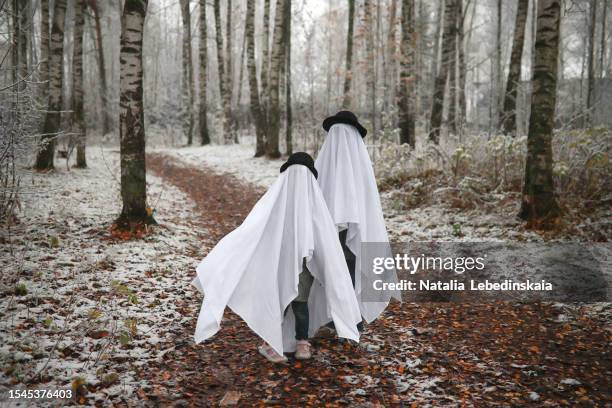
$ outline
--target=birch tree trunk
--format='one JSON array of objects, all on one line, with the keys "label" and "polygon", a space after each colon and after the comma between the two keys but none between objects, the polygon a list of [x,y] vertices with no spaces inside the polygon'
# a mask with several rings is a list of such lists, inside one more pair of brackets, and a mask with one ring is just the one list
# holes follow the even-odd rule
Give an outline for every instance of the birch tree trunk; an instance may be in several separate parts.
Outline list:
[{"label": "birch tree trunk", "polygon": [[350,110],[352,97],[351,96],[351,83],[353,74],[352,71],[353,43],[354,22],[355,8],[355,0],[348,0],[348,30],[347,34],[346,57],[346,63],[345,70],[346,68],[343,94],[344,92],[343,103],[343,107]]},{"label": "birch tree trunk", "polygon": [[416,41],[414,28],[415,22],[414,13],[415,9],[414,0],[403,0],[402,5],[402,22],[401,51],[402,53],[400,65],[399,111],[400,144],[408,144],[414,149],[416,140],[414,111],[415,94],[414,90],[415,82],[414,62]]},{"label": "birch tree trunk", "polygon": [[284,34],[285,36],[284,43],[285,41],[286,69],[285,67],[286,77],[286,135],[285,139],[286,143],[286,151],[287,155],[291,155],[293,153],[292,122],[292,111],[291,88],[291,27],[292,9],[290,0],[286,5],[285,10]]},{"label": "birch tree trunk", "polygon": [[193,141],[194,115],[194,98],[195,88],[193,75],[192,56],[192,46],[191,25],[190,0],[180,0],[180,4],[183,27],[183,42],[182,46],[183,56],[183,91],[187,101],[188,122],[186,127],[187,139],[187,145],[191,145]]},{"label": "birch tree trunk", "polygon": [[223,120],[222,118],[224,136],[223,139],[225,143],[232,143],[233,137],[231,130],[230,115],[230,94],[231,90],[229,87],[228,75],[229,67],[226,67],[225,62],[223,36],[220,11],[220,0],[214,0],[214,8],[216,35],[217,50],[218,70],[220,93],[223,111]]},{"label": "birch tree trunk", "polygon": [[[392,0],[390,5],[389,14],[389,27],[387,35],[387,46],[386,44],[388,58],[387,67],[384,71],[384,87],[385,91],[384,104],[384,111],[388,111],[389,107],[395,104],[397,94],[397,90],[396,86],[397,82],[397,65],[398,60],[397,55],[397,43],[396,39],[397,23],[397,0]],[[416,5],[413,3],[413,22],[416,28]],[[417,67],[416,59],[417,51],[415,47],[414,58],[415,60],[413,64],[415,71]],[[385,54],[383,51],[383,57]]]},{"label": "birch tree trunk", "polygon": [[265,122],[259,95],[255,56],[255,37],[254,30],[255,0],[247,0],[247,8],[245,28],[246,32],[247,50],[247,64],[250,93],[250,111],[255,120],[256,136],[257,143],[256,148],[255,157],[259,157],[265,154],[264,136]]},{"label": "birch tree trunk", "polygon": [[279,86],[280,84],[279,77],[281,66],[283,59],[284,40],[283,31],[283,22],[285,5],[285,0],[277,0],[276,6],[274,32],[273,37],[272,55],[270,63],[269,100],[269,113],[267,122],[268,126],[266,149],[266,155],[270,158],[276,158],[280,157],[279,144],[280,118],[279,93]]},{"label": "birch tree trunk", "polygon": [[131,229],[138,222],[154,223],[153,218],[147,213],[146,196],[145,132],[144,124],[143,95],[143,31],[147,6],[147,0],[126,0],[124,7],[121,21],[120,78],[120,144],[121,166],[121,193],[123,204],[123,208],[117,224],[122,229]]},{"label": "birch tree trunk", "polygon": [[50,47],[49,24],[49,0],[41,0],[40,7],[41,5],[41,13],[40,52],[39,79],[42,84],[40,94],[44,105],[47,104],[49,85],[49,57]]},{"label": "birch tree trunk", "polygon": [[366,53],[365,58],[367,98],[366,100],[370,99],[370,110],[373,140],[374,142],[377,134],[376,125],[376,80],[375,78],[376,52],[374,44],[374,37],[375,29],[372,16],[373,14],[371,0],[364,0],[363,5],[364,9],[362,21],[365,38]]},{"label": "birch tree trunk", "polygon": [[41,141],[41,145],[36,158],[35,168],[39,170],[48,170],[54,168],[54,159],[56,138],[60,128],[61,113],[63,102],[63,76],[64,64],[63,51],[65,18],[67,0],[55,0],[50,45],[49,80],[49,96],[47,112],[45,116]]},{"label": "birch tree trunk", "polygon": [[518,5],[515,23],[509,71],[507,82],[505,88],[503,108],[500,119],[502,131],[506,134],[515,135],[517,130],[516,117],[516,113],[518,93],[518,87],[520,83],[521,75],[522,57],[524,42],[527,17],[529,6],[529,0],[518,0]]},{"label": "birch tree trunk", "polygon": [[200,93],[199,104],[199,113],[200,141],[201,145],[205,145],[210,144],[210,137],[208,132],[207,117],[207,71],[208,67],[207,48],[207,35],[206,0],[199,0],[200,10],[200,23],[199,28],[200,32],[199,47],[199,59],[200,63],[199,80]]},{"label": "birch tree trunk", "polygon": [[560,210],[554,193],[553,172],[552,143],[556,98],[559,40],[560,14],[560,0],[538,0],[537,34],[535,48],[535,62],[532,81],[533,90],[531,102],[531,113],[529,125],[525,181],[522,196],[522,204],[519,217],[532,223],[536,222],[541,227],[546,226],[560,215]]},{"label": "birch tree trunk", "polygon": [[76,168],[86,168],[86,129],[84,124],[83,101],[83,43],[84,17],[85,5],[84,0],[75,0],[74,34],[73,49],[72,72],[72,132],[76,134],[77,157]]},{"label": "birch tree trunk", "polygon": [[439,143],[445,92],[445,87],[449,72],[452,55],[455,51],[452,40],[455,36],[455,18],[456,0],[445,0],[444,18],[442,44],[442,54],[439,72],[437,73],[434,85],[432,108],[430,120],[430,128],[429,139],[436,144]]}]

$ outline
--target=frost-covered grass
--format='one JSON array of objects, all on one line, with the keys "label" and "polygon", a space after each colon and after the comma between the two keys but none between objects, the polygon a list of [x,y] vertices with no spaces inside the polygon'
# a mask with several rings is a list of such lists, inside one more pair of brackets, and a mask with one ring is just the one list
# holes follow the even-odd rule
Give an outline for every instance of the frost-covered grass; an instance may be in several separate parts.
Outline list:
[{"label": "frost-covered grass", "polygon": [[199,302],[189,284],[193,276],[193,251],[209,244],[197,238],[206,232],[188,222],[193,218],[194,203],[179,190],[148,174],[149,200],[159,224],[145,239],[126,242],[112,240],[108,229],[120,211],[118,152],[91,146],[88,150],[88,169],[67,171],[61,162],[56,171],[46,174],[26,173],[22,182],[29,193],[23,195],[17,224],[8,236],[5,232],[0,250],[2,277],[0,281],[0,394],[9,389],[32,387],[52,389],[79,386],[82,391],[87,387],[87,402],[107,405],[127,401],[137,389],[148,387],[137,376],[138,370],[146,370],[148,361],[161,359],[176,345],[172,334],[194,316],[181,314],[181,301]]}]

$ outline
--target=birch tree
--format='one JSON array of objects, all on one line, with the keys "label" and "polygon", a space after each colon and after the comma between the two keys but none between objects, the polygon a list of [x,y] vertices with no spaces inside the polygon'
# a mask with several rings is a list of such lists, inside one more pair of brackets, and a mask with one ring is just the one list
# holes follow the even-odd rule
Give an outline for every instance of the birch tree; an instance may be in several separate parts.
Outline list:
[{"label": "birch tree", "polygon": [[399,114],[400,144],[408,143],[413,149],[415,146],[415,129],[414,108],[415,96],[414,87],[415,65],[414,61],[415,57],[415,31],[414,27],[415,23],[414,11],[415,9],[414,0],[403,0],[402,5],[402,20],[401,25],[402,29],[401,42],[400,80],[399,95]]},{"label": "birch tree", "polygon": [[76,135],[77,159],[76,167],[81,168],[87,167],[86,160],[86,131],[84,123],[83,102],[83,42],[84,20],[84,9],[85,7],[84,0],[75,0],[74,35],[73,45],[72,76],[72,130]]},{"label": "birch tree", "polygon": [[48,106],[44,122],[41,140],[41,145],[39,149],[34,167],[38,170],[48,170],[54,168],[54,161],[56,137],[60,129],[61,113],[63,102],[63,92],[64,50],[64,32],[67,0],[55,0],[50,43],[49,80],[49,91]]},{"label": "birch tree", "polygon": [[269,111],[267,123],[268,127],[266,146],[266,155],[270,158],[276,158],[280,157],[279,144],[280,118],[279,94],[280,82],[279,74],[283,58],[283,51],[284,47],[283,40],[283,25],[285,2],[284,0],[277,0],[276,5],[272,52],[272,56],[270,62],[269,102]]},{"label": "birch tree", "polygon": [[506,134],[510,134],[514,135],[516,132],[516,113],[518,93],[518,86],[520,82],[521,76],[522,56],[524,44],[526,24],[529,5],[529,0],[518,0],[517,14],[516,15],[512,47],[509,71],[505,88],[503,108],[500,119],[502,131]]},{"label": "birch tree", "polygon": [[187,100],[187,106],[188,122],[186,127],[187,139],[187,146],[192,144],[194,124],[194,98],[195,88],[193,75],[192,56],[192,46],[191,23],[190,0],[180,0],[180,4],[183,27],[183,36],[182,49],[183,55],[182,59],[183,63],[183,94]]},{"label": "birch tree", "polygon": [[120,79],[120,144],[121,166],[121,193],[123,204],[122,212],[116,224],[121,228],[127,229],[140,222],[151,223],[155,221],[147,214],[146,197],[145,133],[144,122],[143,97],[143,31],[147,6],[147,0],[126,0],[121,18]]},{"label": "birch tree", "polygon": [[199,28],[200,32],[199,47],[199,59],[200,63],[199,80],[200,95],[199,100],[199,110],[200,144],[205,145],[210,144],[210,137],[208,132],[207,109],[207,72],[208,68],[207,47],[207,24],[206,9],[207,7],[206,0],[199,0],[200,12],[200,23]]},{"label": "birch tree", "polygon": [[590,127],[592,124],[592,114],[594,102],[595,80],[595,46],[596,36],[597,14],[597,6],[598,0],[589,0],[590,7],[590,11],[588,44],[587,69],[587,87],[586,122]]},{"label": "birch tree", "polygon": [[445,93],[445,87],[450,69],[450,64],[452,60],[452,54],[455,52],[453,39],[455,36],[456,23],[455,18],[456,0],[445,0],[443,24],[442,51],[440,67],[435,79],[431,114],[430,119],[430,130],[429,139],[436,144],[439,143]]},{"label": "birch tree", "polygon": [[544,222],[544,226],[559,216],[560,210],[554,193],[553,172],[552,142],[556,96],[559,44],[560,12],[560,0],[538,0],[537,27],[535,50],[535,61],[532,80],[533,91],[531,101],[531,110],[527,146],[527,156],[521,209],[519,215],[523,219],[532,222]]},{"label": "birch tree", "polygon": [[355,0],[348,0],[348,26],[346,46],[345,79],[343,93],[344,93],[343,100],[343,105],[346,109],[350,109],[352,97],[351,94],[351,83],[353,75],[352,70],[353,44],[355,9]]}]

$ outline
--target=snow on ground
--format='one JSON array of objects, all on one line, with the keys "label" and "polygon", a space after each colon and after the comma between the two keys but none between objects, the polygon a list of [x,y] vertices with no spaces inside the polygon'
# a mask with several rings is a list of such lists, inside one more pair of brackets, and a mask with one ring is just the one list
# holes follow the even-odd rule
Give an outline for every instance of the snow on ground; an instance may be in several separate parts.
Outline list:
[{"label": "snow on ground", "polygon": [[255,147],[252,142],[243,138],[247,141],[241,144],[223,145],[212,145],[177,148],[163,148],[163,153],[168,154],[181,160],[185,163],[196,167],[207,166],[221,173],[228,173],[256,185],[267,188],[274,182],[278,176],[283,159],[271,160],[263,158],[254,158]]},{"label": "snow on ground", "polygon": [[193,319],[193,315],[181,315],[180,301],[195,299],[195,293],[189,286],[194,265],[193,251],[209,244],[196,238],[205,232],[190,223],[195,204],[177,188],[162,183],[161,179],[148,174],[149,204],[156,209],[155,217],[161,225],[142,240],[123,242],[110,238],[109,228],[121,209],[119,186],[118,152],[91,146],[88,150],[88,169],[67,171],[63,162],[57,163],[57,170],[48,174],[25,174],[22,184],[30,194],[24,194],[18,224],[11,233],[9,246],[5,233],[0,251],[2,277],[0,284],[0,384],[0,395],[10,389],[40,388],[57,389],[82,384],[89,389],[86,402],[106,405],[124,402],[144,385],[135,373],[146,366],[148,361],[161,358],[174,347],[173,333],[186,321]]},{"label": "snow on ground", "polygon": [[[506,211],[493,213],[477,209],[471,211],[450,209],[441,204],[406,210],[398,205],[398,196],[395,191],[381,193],[381,202],[391,240],[396,241],[423,241],[427,240],[464,241],[476,240],[483,241],[515,239],[520,236],[520,240],[542,240],[537,234],[527,231],[518,231],[520,224],[513,213]],[[269,187],[278,176],[280,167],[285,160],[269,160],[265,158],[253,158],[255,146],[248,139],[246,143],[226,145],[216,145],[163,149],[163,152],[177,158],[190,165],[197,166],[208,166],[221,173],[229,173],[241,179],[265,188]]]}]

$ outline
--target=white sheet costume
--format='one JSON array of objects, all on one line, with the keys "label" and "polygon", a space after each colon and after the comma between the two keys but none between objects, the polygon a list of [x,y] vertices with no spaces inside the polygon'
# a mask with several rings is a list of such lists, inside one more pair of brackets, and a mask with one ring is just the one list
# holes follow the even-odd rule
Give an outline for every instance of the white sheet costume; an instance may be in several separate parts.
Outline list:
[{"label": "white sheet costume", "polygon": [[294,351],[296,343],[293,311],[288,306],[298,293],[298,277],[302,270],[303,257],[314,279],[308,302],[310,316],[309,329],[310,337],[321,326],[333,320],[339,336],[358,341],[359,335],[356,326],[361,320],[359,308],[345,262],[335,226],[313,173],[304,165],[292,165],[285,170],[254,207],[241,225],[221,240],[197,267],[197,276],[192,283],[205,295],[198,318],[195,336],[196,344],[211,337],[219,330],[225,307],[229,307],[245,321],[249,327],[279,353]]},{"label": "white sheet costume", "polygon": [[[370,322],[377,318],[387,306],[392,296],[401,301],[400,291],[382,291],[374,293],[370,288],[366,298],[361,296],[365,282],[371,284],[374,278],[371,270],[361,270],[361,244],[368,242],[385,243],[389,242],[372,165],[364,141],[355,127],[340,122],[332,125],[315,161],[315,166],[318,172],[318,181],[333,219],[339,231],[348,229],[346,245],[356,257],[355,274],[355,290],[360,307],[361,313],[366,321]],[[385,282],[397,282],[396,270],[392,269],[385,278]],[[385,245],[384,256],[391,256],[390,246]]]}]

